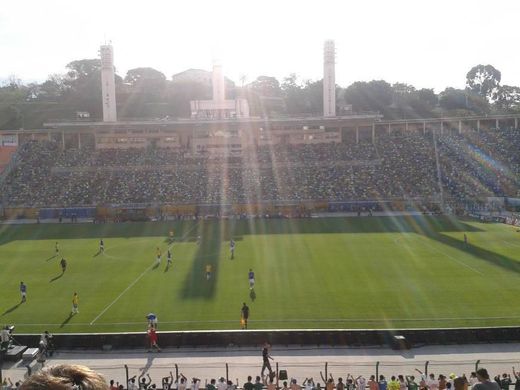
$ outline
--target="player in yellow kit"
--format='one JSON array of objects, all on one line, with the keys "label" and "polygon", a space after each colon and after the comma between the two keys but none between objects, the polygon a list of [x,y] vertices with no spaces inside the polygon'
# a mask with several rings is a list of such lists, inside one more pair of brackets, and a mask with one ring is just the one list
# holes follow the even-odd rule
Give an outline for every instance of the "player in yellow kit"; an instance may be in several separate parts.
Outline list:
[{"label": "player in yellow kit", "polygon": [[209,280],[210,280],[212,272],[212,266],[211,264],[207,264],[205,268],[206,270],[206,279]]},{"label": "player in yellow kit", "polygon": [[158,266],[161,262],[162,255],[161,251],[159,247],[157,247],[156,252],[156,260]]},{"label": "player in yellow kit", "polygon": [[78,292],[74,292],[74,293],[72,301],[72,309],[71,314],[75,314],[79,313],[79,297],[77,293]]}]

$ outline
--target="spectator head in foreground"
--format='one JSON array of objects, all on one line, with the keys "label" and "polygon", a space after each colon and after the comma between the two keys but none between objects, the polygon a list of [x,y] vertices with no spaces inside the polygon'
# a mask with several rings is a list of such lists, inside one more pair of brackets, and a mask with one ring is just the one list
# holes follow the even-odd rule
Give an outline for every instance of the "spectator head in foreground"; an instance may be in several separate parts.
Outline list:
[{"label": "spectator head in foreground", "polygon": [[489,380],[489,376],[488,371],[484,368],[482,368],[476,371],[476,375],[478,379],[480,382],[487,381]]},{"label": "spectator head in foreground", "polygon": [[87,367],[79,365],[69,365],[65,364],[50,367],[39,372],[31,376],[21,384],[18,390],[42,390],[46,389],[59,390],[69,390],[73,389],[84,390],[108,390],[109,388],[103,376]]}]

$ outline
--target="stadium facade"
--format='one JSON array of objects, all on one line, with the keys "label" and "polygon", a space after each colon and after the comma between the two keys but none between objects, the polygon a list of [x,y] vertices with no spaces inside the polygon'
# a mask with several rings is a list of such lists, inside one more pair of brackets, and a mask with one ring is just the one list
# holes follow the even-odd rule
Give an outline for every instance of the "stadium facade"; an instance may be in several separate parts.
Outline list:
[{"label": "stadium facade", "polygon": [[[354,201],[415,200],[420,198],[426,202],[443,203],[443,187],[454,186],[449,178],[441,174],[442,167],[446,171],[457,168],[440,161],[438,153],[423,152],[424,170],[418,177],[428,178],[428,184],[412,188],[395,180],[398,191],[387,191],[385,164],[377,147],[367,148],[365,156],[363,150],[352,151],[356,145],[379,144],[379,148],[390,142],[393,135],[432,135],[423,147],[434,148],[436,136],[460,135],[496,129],[518,129],[519,115],[507,115],[391,120],[385,120],[379,113],[353,113],[336,117],[335,96],[335,49],[333,41],[325,41],[323,59],[324,78],[323,116],[305,117],[251,117],[246,99],[226,100],[225,80],[221,64],[214,64],[212,77],[213,99],[191,101],[191,118],[127,120],[117,118],[115,107],[113,49],[111,45],[101,45],[103,109],[103,121],[91,121],[88,115],[81,113],[76,120],[61,120],[45,122],[42,129],[0,130],[0,184],[16,166],[16,152],[19,146],[31,141],[49,141],[57,150],[118,151],[160,150],[180,156],[178,160],[170,158],[168,163],[163,162],[162,172],[176,169],[169,174],[180,174],[183,168],[187,173],[197,164],[204,172],[204,180],[230,181],[229,172],[237,173],[239,169],[271,169],[270,176],[279,174],[279,162],[267,158],[269,166],[250,159],[260,149],[266,150],[314,147],[322,147],[317,155],[327,156],[327,167],[321,166],[320,174],[325,178],[333,171],[335,176],[355,187],[354,177],[364,178],[375,187],[370,194],[362,188],[350,192],[344,190],[345,185],[334,183],[329,193],[303,194],[287,191],[288,198],[278,194],[266,199],[257,196],[253,199],[245,197],[234,191],[234,197],[228,196],[233,190],[224,189],[218,194],[193,201],[190,209],[174,210],[167,213],[195,213],[193,204],[249,204],[234,212],[251,211],[250,204],[286,200],[293,204],[300,204],[304,201],[319,202],[304,207],[329,209],[332,201]],[[101,173],[102,166],[86,168],[79,167],[54,166],[49,173],[60,175],[59,180],[65,180],[63,175],[73,175],[87,168],[93,175]],[[73,204],[95,206],[100,204],[113,203],[113,199],[97,201],[91,197],[84,199]],[[345,152],[352,156],[334,162],[332,149],[346,148],[353,148]],[[304,172],[306,160],[286,163],[284,172],[296,168]],[[481,190],[480,197],[504,193],[515,196],[514,191]],[[396,168],[394,160],[390,173],[401,179],[407,167]],[[260,184],[255,188],[253,179],[248,185],[252,193],[258,193],[264,185]],[[486,177],[481,180],[489,187],[503,186]],[[121,171],[137,170],[144,175],[142,167],[120,166]],[[174,204],[190,203],[189,197],[170,200]],[[4,208],[11,203],[5,193],[2,202]],[[319,188],[320,177],[309,186]],[[35,206],[33,198],[29,203],[17,201],[27,206]],[[63,207],[72,205],[58,202],[52,206]],[[318,158],[310,163],[319,166],[322,161]],[[162,199],[151,202],[156,205],[166,203]],[[342,172],[334,171],[339,164],[344,168]],[[231,164],[227,158],[242,159]],[[133,200],[123,201],[118,199],[122,204],[134,203]],[[223,172],[217,172],[216,165],[222,166]],[[247,167],[246,160],[257,165]],[[513,181],[506,177],[510,189]],[[218,159],[217,163],[207,162],[213,158]],[[408,147],[413,151],[415,147],[412,142]],[[446,156],[451,152],[445,147]],[[368,167],[364,172],[359,166]],[[400,147],[396,142],[393,149]]]}]

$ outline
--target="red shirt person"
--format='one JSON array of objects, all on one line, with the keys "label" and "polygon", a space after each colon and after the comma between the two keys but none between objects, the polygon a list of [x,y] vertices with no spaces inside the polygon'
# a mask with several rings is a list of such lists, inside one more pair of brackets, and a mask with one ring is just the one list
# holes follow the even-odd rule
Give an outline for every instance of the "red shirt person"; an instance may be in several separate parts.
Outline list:
[{"label": "red shirt person", "polygon": [[152,325],[148,330],[147,332],[150,345],[149,353],[153,347],[154,348],[159,352],[161,351],[160,347],[158,345],[158,337],[155,329]]}]

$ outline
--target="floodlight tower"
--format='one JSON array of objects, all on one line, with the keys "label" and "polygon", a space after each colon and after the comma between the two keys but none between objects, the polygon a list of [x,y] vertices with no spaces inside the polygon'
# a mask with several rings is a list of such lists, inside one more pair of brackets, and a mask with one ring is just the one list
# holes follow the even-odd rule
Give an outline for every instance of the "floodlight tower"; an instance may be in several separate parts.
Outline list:
[{"label": "floodlight tower", "polygon": [[225,86],[224,77],[223,73],[222,66],[218,61],[214,61],[213,68],[212,77],[212,81],[213,101],[221,103],[225,101]]},{"label": "floodlight tower", "polygon": [[323,86],[323,112],[325,117],[336,117],[336,104],[335,81],[335,44],[333,40],[327,40],[324,44],[324,63]]},{"label": "floodlight tower", "polygon": [[109,44],[100,46],[101,68],[102,94],[103,106],[103,122],[116,122],[117,120],[116,104],[115,85],[115,72],[113,62],[113,47]]}]

